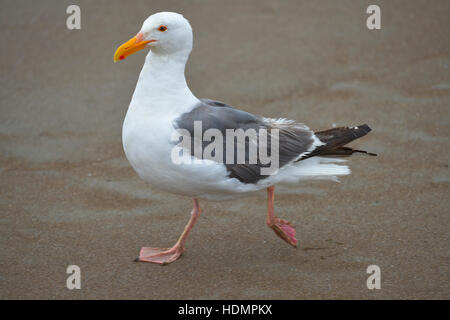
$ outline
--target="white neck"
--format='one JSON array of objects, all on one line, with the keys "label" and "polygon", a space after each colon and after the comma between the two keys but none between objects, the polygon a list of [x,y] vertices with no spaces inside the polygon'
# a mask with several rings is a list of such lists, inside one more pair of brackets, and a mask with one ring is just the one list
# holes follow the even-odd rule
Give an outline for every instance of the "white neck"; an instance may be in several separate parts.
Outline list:
[{"label": "white neck", "polygon": [[139,77],[137,85],[129,108],[135,108],[144,109],[153,113],[176,113],[188,111],[199,101],[191,92],[186,82],[185,75],[185,66],[191,50],[183,51],[168,55],[150,51],[147,56]]}]

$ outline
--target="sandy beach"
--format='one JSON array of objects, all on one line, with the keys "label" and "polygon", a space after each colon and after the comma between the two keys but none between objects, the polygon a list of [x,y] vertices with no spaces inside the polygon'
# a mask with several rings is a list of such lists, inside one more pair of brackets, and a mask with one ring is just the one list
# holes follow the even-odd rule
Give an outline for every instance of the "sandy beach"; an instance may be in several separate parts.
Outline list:
[{"label": "sandy beach", "polygon": [[[450,2],[445,0],[343,1],[120,1],[116,0],[76,1],[81,9],[81,30],[66,29],[68,1],[1,1],[0,36],[3,53],[0,62],[0,299],[450,299],[450,173],[449,169],[450,103]],[[315,182],[299,184],[297,188],[278,188],[275,201],[278,216],[295,224],[299,245],[296,250],[277,238],[265,223],[266,207],[265,192],[235,201],[201,202],[203,213],[188,240],[186,254],[169,266],[133,262],[142,246],[172,246],[190,217],[191,199],[164,193],[142,181],[129,165],[122,148],[121,125],[146,54],[140,52],[119,63],[112,63],[115,49],[138,31],[146,17],[158,11],[177,11],[190,20],[194,31],[194,48],[185,74],[195,96],[223,101],[244,110],[269,117],[281,116],[303,122],[318,132],[335,126],[369,124],[373,132],[350,145],[377,153],[378,157],[354,156],[348,161],[353,173],[339,182]],[[366,9],[369,4],[378,4],[382,11],[381,30],[368,30]],[[81,270],[81,290],[66,289],[66,267],[77,264]],[[368,265],[378,265],[381,270],[381,290],[369,290],[366,285]]]}]

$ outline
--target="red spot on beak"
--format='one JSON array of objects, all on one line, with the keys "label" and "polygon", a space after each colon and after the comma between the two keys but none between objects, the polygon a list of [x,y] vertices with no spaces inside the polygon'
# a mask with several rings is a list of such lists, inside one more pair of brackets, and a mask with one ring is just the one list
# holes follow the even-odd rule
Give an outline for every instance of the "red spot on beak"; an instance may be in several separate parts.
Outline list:
[{"label": "red spot on beak", "polygon": [[122,54],[119,58],[120,60],[124,60],[125,58],[124,54],[123,56]]}]

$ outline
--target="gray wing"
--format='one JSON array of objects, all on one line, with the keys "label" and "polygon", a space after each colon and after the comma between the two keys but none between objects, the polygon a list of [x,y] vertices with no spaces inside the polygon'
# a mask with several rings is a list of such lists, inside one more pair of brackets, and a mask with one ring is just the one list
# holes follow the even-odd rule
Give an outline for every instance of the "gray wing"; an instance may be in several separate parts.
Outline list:
[{"label": "gray wing", "polygon": [[[225,137],[227,129],[242,129],[245,131],[252,128],[256,131],[259,145],[261,129],[265,129],[270,136],[273,129],[278,129],[279,153],[279,168],[299,158],[300,155],[307,153],[311,150],[314,142],[314,132],[310,131],[306,126],[292,122],[281,121],[277,121],[260,117],[234,108],[224,103],[207,99],[202,99],[198,105],[190,112],[182,114],[174,123],[175,129],[185,129],[190,133],[191,145],[191,155],[194,155],[194,121],[201,121],[202,127],[202,137],[207,129],[217,129],[223,134],[223,159],[219,162],[224,163],[230,178],[235,178],[244,183],[255,183],[268,177],[267,175],[261,175],[261,168],[270,166],[267,164],[263,164],[257,151],[257,162],[249,161],[249,149],[250,139],[245,139],[244,145],[235,139],[233,144],[234,152],[234,161],[231,163],[226,163],[225,158],[227,146],[227,140]],[[245,163],[237,164],[237,150],[245,151]],[[267,141],[267,153],[270,157],[271,151],[270,138]],[[203,141],[202,145],[203,151],[211,142]]]}]

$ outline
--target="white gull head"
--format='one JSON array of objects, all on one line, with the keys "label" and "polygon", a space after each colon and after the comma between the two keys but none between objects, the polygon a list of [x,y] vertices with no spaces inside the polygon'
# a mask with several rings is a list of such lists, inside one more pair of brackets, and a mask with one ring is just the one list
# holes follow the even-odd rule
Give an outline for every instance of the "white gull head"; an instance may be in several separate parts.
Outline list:
[{"label": "white gull head", "polygon": [[192,51],[193,37],[192,29],[187,19],[184,18],[181,14],[170,12],[161,12],[153,15],[146,19],[140,31],[144,40],[150,41],[149,46],[153,52],[157,53],[170,55],[181,51],[188,54]]},{"label": "white gull head", "polygon": [[114,56],[114,61],[123,60],[130,55],[138,51],[149,47],[154,54],[165,56],[174,56],[183,57],[186,61],[192,49],[193,43],[193,36],[192,29],[189,22],[180,14],[172,12],[159,12],[148,17],[144,22],[140,31],[132,38],[118,48]]}]

